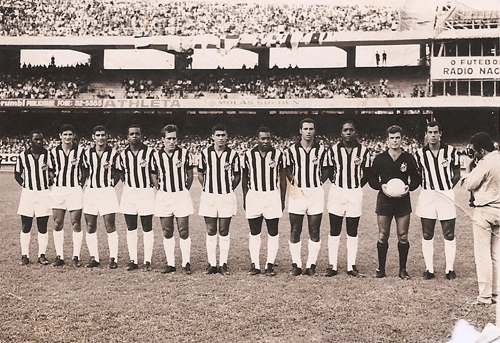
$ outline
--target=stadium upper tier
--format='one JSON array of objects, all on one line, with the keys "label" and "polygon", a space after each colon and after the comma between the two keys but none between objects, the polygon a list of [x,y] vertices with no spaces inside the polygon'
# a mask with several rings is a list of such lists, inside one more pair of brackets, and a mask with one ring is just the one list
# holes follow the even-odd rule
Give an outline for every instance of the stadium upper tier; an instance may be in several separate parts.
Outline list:
[{"label": "stadium upper tier", "polygon": [[153,71],[131,72],[107,72],[93,76],[88,64],[69,68],[24,66],[18,73],[0,75],[0,99],[125,99],[193,99],[205,97],[212,98],[235,98],[285,99],[302,98],[329,99],[333,98],[420,97],[427,95],[426,75],[418,68],[378,68],[369,73],[363,72],[347,76],[342,71],[327,69],[320,70],[287,68],[262,71],[249,69],[245,70],[214,70],[209,72],[192,70],[157,73]]},{"label": "stadium upper tier", "polygon": [[157,1],[144,1],[60,0],[30,1],[5,0],[0,6],[0,35],[5,36],[151,36],[174,35],[180,36],[257,34],[261,33],[326,32],[396,30],[398,25],[399,10],[383,6],[340,6],[320,4],[296,4],[216,3],[212,2],[190,1],[163,2]]}]

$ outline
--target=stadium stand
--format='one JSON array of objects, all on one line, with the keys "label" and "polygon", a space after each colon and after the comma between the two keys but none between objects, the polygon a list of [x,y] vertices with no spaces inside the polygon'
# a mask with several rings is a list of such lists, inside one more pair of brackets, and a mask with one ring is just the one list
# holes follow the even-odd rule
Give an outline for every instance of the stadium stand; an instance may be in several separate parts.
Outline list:
[{"label": "stadium stand", "polygon": [[308,4],[295,5],[242,3],[213,3],[197,1],[177,1],[173,2],[151,1],[92,1],[50,0],[42,2],[33,1],[25,2],[6,0],[0,6],[0,34],[4,36],[144,36],[175,35],[188,36],[208,34],[245,34],[279,32],[366,31],[396,30],[398,21],[398,14],[397,10],[382,6],[343,6]]}]

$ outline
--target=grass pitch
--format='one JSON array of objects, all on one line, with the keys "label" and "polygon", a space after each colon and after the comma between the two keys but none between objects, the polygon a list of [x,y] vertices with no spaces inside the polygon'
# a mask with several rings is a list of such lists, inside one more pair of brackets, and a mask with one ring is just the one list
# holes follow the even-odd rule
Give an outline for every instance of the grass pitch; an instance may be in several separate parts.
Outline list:
[{"label": "grass pitch", "polygon": [[[111,271],[106,268],[108,254],[106,237],[101,218],[98,227],[101,268],[90,270],[82,268],[42,266],[35,263],[37,251],[36,227],[32,229],[31,252],[31,265],[20,266],[20,217],[16,214],[20,191],[10,172],[0,172],[0,301],[1,307],[0,342],[403,342],[447,342],[458,319],[465,318],[480,331],[489,322],[495,322],[495,307],[471,306],[477,294],[472,235],[468,193],[462,188],[456,188],[457,202],[464,210],[458,208],[457,229],[457,254],[455,266],[458,278],[452,282],[444,278],[444,245],[439,225],[435,237],[435,280],[423,281],[419,277],[425,268],[421,251],[421,235],[419,219],[412,214],[410,228],[410,249],[408,270],[413,279],[404,282],[397,277],[398,267],[397,242],[392,228],[387,268],[388,277],[381,279],[374,278],[377,261],[376,249],[377,231],[374,207],[376,192],[365,186],[364,210],[359,231],[358,269],[368,277],[358,280],[346,275],[345,228],[342,233],[339,255],[339,275],[332,278],[289,275],[291,260],[288,248],[289,224],[286,212],[280,223],[280,248],[277,259],[277,277],[249,276],[248,227],[241,205],[241,190],[238,189],[239,209],[231,224],[231,245],[229,255],[230,276],[203,275],[206,262],[205,237],[206,233],[203,219],[194,214],[191,218],[192,256],[193,275],[187,276],[177,273],[170,275],[161,274],[160,269],[165,261],[159,220],[155,219],[155,246],[152,271],[148,273],[140,271],[127,272],[125,266],[128,261],[125,226],[122,214],[117,215],[117,226],[120,237],[119,268]],[[328,265],[327,238],[329,231],[328,217],[325,211],[322,226],[322,247],[318,261],[318,271],[322,273]],[[65,232],[65,256],[68,262],[72,252],[71,232],[67,221]],[[51,263],[55,257],[51,223],[47,255]],[[192,191],[196,212],[201,187],[195,182]],[[307,230],[302,234],[304,263],[306,259]],[[265,264],[266,238],[263,234],[261,265]],[[81,258],[85,263],[89,257],[84,239]],[[142,241],[139,233],[139,258],[141,263]],[[176,260],[180,267],[180,253],[177,243]],[[413,204],[418,196],[418,190],[412,194]]]}]

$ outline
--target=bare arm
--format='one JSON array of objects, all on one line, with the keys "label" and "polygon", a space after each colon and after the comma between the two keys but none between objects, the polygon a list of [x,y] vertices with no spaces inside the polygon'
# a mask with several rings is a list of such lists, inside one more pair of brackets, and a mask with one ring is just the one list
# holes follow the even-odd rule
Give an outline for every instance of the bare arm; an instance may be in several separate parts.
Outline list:
[{"label": "bare arm", "polygon": [[193,181],[194,176],[193,169],[191,168],[189,169],[187,169],[186,174],[187,177],[186,182],[186,186],[188,190],[191,188]]}]

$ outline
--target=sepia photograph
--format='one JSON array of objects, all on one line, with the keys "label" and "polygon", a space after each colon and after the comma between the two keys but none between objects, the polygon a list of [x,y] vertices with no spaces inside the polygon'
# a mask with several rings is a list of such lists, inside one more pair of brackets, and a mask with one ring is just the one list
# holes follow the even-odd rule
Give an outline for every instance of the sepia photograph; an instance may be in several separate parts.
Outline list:
[{"label": "sepia photograph", "polygon": [[252,342],[283,343],[451,343],[500,342],[500,96],[500,3],[496,0],[310,0],[3,0],[0,9],[0,343]]}]

